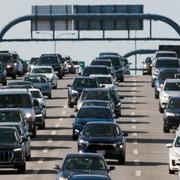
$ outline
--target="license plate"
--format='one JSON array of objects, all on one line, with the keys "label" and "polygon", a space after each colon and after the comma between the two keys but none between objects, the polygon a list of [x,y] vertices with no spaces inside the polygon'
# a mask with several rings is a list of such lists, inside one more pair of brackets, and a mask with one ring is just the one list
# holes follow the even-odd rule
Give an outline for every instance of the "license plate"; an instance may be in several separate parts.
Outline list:
[{"label": "license plate", "polygon": [[103,155],[105,155],[105,150],[97,150],[97,153],[99,153]]}]

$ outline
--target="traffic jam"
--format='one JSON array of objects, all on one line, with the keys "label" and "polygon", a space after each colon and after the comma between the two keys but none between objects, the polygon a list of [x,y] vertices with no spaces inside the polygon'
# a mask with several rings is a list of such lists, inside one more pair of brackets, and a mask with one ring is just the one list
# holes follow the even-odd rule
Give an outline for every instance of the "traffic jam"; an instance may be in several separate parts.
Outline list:
[{"label": "traffic jam", "polygon": [[[0,156],[0,168],[7,169],[16,169],[18,174],[26,174],[27,168],[26,164],[33,159],[31,144],[34,139],[38,138],[40,131],[47,129],[48,103],[53,98],[53,91],[59,91],[58,83],[71,76],[72,78],[66,86],[67,99],[66,103],[68,108],[74,112],[71,116],[71,140],[77,144],[77,150],[67,154],[63,158],[62,165],[55,165],[56,179],[61,180],[65,179],[72,180],[108,180],[113,179],[110,173],[116,171],[116,166],[107,163],[107,158],[116,162],[118,166],[126,165],[126,161],[128,133],[117,121],[121,120],[123,109],[123,101],[125,97],[119,92],[119,88],[122,83],[128,80],[131,75],[131,63],[117,52],[102,52],[93,59],[87,67],[80,66],[80,62],[76,60],[72,60],[70,56],[63,56],[59,54],[43,54],[39,57],[32,57],[28,62],[21,59],[17,52],[13,51],[0,51]],[[152,57],[148,57],[143,63],[143,76],[149,75],[152,79],[150,84],[153,89],[155,99],[159,102],[157,111],[163,115],[163,126],[161,130],[165,134],[170,133],[174,133],[174,140],[166,145],[169,151],[169,163],[168,161],[169,174],[174,174],[179,171],[180,163],[180,69],[180,63],[176,51],[162,51],[158,50]]]}]

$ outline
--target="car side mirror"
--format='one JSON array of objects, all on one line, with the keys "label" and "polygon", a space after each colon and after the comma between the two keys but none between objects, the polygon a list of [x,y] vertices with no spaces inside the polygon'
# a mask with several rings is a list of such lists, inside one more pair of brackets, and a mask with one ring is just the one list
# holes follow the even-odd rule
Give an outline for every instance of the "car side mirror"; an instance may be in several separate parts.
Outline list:
[{"label": "car side mirror", "polygon": [[71,84],[68,84],[67,87],[71,87]]},{"label": "car side mirror", "polygon": [[128,133],[126,132],[122,132],[122,135],[125,137],[129,136],[128,135]]},{"label": "car side mirror", "polygon": [[115,170],[115,166],[111,166],[108,168],[108,172]]},{"label": "car side mirror", "polygon": [[59,165],[55,165],[54,168],[56,170],[61,170],[61,169]]},{"label": "car side mirror", "polygon": [[168,148],[172,148],[172,144],[168,143],[170,144],[166,144],[167,149]]},{"label": "car side mirror", "polygon": [[78,75],[81,75],[81,72],[78,72]]},{"label": "car side mirror", "polygon": [[69,116],[72,118],[73,118],[77,117],[74,115]]},{"label": "car side mirror", "polygon": [[119,98],[122,99],[124,99],[124,96],[120,96],[119,94]]},{"label": "car side mirror", "polygon": [[27,142],[28,140],[28,138],[26,137],[22,137],[22,142]]}]

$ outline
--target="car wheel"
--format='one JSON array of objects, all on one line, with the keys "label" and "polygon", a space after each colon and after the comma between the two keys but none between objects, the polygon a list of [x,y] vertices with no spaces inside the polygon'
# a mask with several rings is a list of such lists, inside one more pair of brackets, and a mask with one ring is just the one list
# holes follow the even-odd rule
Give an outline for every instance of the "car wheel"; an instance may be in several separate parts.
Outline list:
[{"label": "car wheel", "polygon": [[6,86],[7,84],[7,80],[4,80],[2,83],[3,86]]},{"label": "car wheel", "polygon": [[169,167],[169,174],[175,174],[175,171],[170,169]]},{"label": "car wheel", "polygon": [[31,154],[29,154],[26,158],[27,161],[30,161],[31,158]]},{"label": "car wheel", "polygon": [[159,106],[159,112],[162,113],[165,111],[163,109],[160,105],[160,103]]},{"label": "car wheel", "polygon": [[73,129],[72,139],[75,140],[77,140],[78,139],[77,134],[76,136]]},{"label": "car wheel", "polygon": [[155,92],[155,99],[158,99],[159,98],[159,94]]},{"label": "car wheel", "polygon": [[163,128],[163,132],[165,133],[169,133],[170,130],[168,130],[170,129],[166,127],[164,123]]},{"label": "car wheel", "polygon": [[69,100],[68,102],[68,106],[69,108],[73,108],[74,106]]},{"label": "car wheel", "polygon": [[32,137],[35,138],[37,134],[37,129],[36,127],[33,129],[33,133]]},{"label": "car wheel", "polygon": [[151,83],[151,87],[154,87],[154,83],[152,81]]},{"label": "car wheel", "polygon": [[20,173],[24,173],[26,170],[26,163],[24,162],[23,164],[17,167],[17,172]]},{"label": "car wheel", "polygon": [[45,129],[45,122],[42,123],[44,124],[39,125],[39,129]]},{"label": "car wheel", "polygon": [[125,164],[125,155],[122,156],[122,157],[118,159],[118,164],[120,165]]},{"label": "car wheel", "polygon": [[16,75],[15,73],[12,77],[12,79],[16,79]]},{"label": "car wheel", "polygon": [[50,94],[49,93],[48,98],[51,99],[52,95]]}]

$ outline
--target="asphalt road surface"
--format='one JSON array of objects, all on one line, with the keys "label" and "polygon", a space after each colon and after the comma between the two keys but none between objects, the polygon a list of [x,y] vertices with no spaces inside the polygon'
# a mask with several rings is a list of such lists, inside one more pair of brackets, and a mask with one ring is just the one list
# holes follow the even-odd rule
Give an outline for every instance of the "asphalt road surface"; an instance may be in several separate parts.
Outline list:
[{"label": "asphalt road surface", "polygon": [[[154,100],[154,92],[150,85],[150,76],[125,76],[125,82],[119,83],[118,92],[119,94],[124,96],[122,107],[122,116],[117,121],[122,130],[128,131],[129,135],[127,138],[126,153],[126,161],[125,165],[118,165],[116,161],[111,160],[107,160],[109,165],[116,165],[116,170],[111,173],[112,180],[157,180],[161,179],[166,180],[173,180],[177,179],[177,175],[170,175],[168,172],[168,149],[164,146],[172,141],[175,135],[174,133],[164,134],[162,130],[162,114],[159,113],[158,108],[158,100]],[[67,89],[66,85],[72,82],[73,76],[71,75],[66,75],[63,80],[58,80],[58,89],[53,91],[52,99],[47,101],[47,107],[46,130],[38,130],[38,134],[36,138],[32,139],[32,160],[27,162],[27,170],[25,174],[17,174],[16,170],[8,169],[9,170],[0,169],[0,180],[11,180],[9,179],[18,180],[55,180],[57,171],[53,169],[55,164],[60,164],[67,153],[77,152],[77,142],[72,140],[72,119],[71,117],[74,113],[74,109],[69,109],[67,106]]]}]

